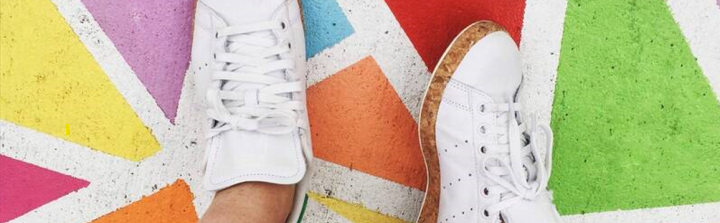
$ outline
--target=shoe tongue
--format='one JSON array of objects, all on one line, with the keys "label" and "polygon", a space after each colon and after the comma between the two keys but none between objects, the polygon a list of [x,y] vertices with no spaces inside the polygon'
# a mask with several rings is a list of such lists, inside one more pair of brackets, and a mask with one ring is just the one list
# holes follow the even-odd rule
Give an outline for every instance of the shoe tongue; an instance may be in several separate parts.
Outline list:
[{"label": "shoe tongue", "polygon": [[286,0],[201,0],[223,18],[228,25],[240,25],[261,22],[271,19],[277,10]]},{"label": "shoe tongue", "polygon": [[561,221],[555,207],[549,197],[546,195],[541,195],[532,201],[526,200],[522,200],[512,206],[501,212],[501,214],[505,223],[536,223],[540,222],[545,223],[560,223]]}]

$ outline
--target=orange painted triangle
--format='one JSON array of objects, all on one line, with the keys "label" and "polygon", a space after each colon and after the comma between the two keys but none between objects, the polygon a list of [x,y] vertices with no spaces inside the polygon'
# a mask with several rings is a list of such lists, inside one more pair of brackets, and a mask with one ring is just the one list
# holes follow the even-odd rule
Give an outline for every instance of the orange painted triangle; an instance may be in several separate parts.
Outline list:
[{"label": "orange painted triangle", "polygon": [[173,184],[162,189],[156,193],[142,199],[95,220],[91,223],[127,223],[131,222],[174,223],[196,223],[198,219],[193,202],[193,195],[188,186],[183,180],[178,180]]},{"label": "orange painted triangle", "polygon": [[368,57],[309,88],[307,92],[309,113],[314,152],[316,157],[356,170],[421,190],[425,190],[426,172],[418,140],[417,124],[388,80],[372,57]]}]

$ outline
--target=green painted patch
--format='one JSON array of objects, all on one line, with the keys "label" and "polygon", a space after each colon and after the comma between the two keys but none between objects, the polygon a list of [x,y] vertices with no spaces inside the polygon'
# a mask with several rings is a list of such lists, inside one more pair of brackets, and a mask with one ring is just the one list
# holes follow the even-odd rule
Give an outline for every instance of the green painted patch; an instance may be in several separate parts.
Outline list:
[{"label": "green painted patch", "polygon": [[556,138],[554,174],[551,184],[561,214],[569,214],[690,204],[720,201],[720,106],[663,0],[570,0],[568,4],[552,118],[552,124]]}]

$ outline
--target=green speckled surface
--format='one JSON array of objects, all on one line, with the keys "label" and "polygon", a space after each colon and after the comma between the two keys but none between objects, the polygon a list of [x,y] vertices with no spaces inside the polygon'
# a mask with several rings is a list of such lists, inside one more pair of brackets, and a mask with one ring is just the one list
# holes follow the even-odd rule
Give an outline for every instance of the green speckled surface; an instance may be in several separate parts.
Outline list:
[{"label": "green speckled surface", "polygon": [[601,1],[571,0],[568,5],[552,115],[552,126],[555,133],[555,171],[551,185],[561,214],[570,214],[667,206],[720,201],[720,106],[664,1],[660,0],[629,1],[625,0],[605,0]]}]

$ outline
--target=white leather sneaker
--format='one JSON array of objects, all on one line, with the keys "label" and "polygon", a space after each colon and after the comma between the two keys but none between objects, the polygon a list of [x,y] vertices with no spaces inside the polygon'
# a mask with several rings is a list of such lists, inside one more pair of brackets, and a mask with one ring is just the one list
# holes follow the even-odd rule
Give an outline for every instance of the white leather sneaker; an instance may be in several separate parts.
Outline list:
[{"label": "white leather sneaker", "polygon": [[[419,222],[496,223],[557,223],[561,222],[552,200],[552,194],[546,187],[551,173],[552,135],[549,126],[525,122],[520,119],[520,114],[524,109],[516,97],[522,78],[520,54],[515,43],[502,27],[490,22],[482,21],[469,26],[458,36],[437,66],[423,104],[420,122],[420,137],[429,172],[428,193]],[[547,157],[543,157],[539,150],[546,150]],[[540,135],[547,139],[536,139]]]},{"label": "white leather sneaker", "polygon": [[297,183],[294,209],[287,222],[299,222],[306,203],[306,193],[309,180],[306,176],[313,158],[306,108],[305,81],[306,67],[304,33],[298,0],[200,0],[197,4],[191,64],[195,78],[197,92],[209,118],[204,185],[209,190],[216,191],[244,182],[255,181],[289,185]]}]

